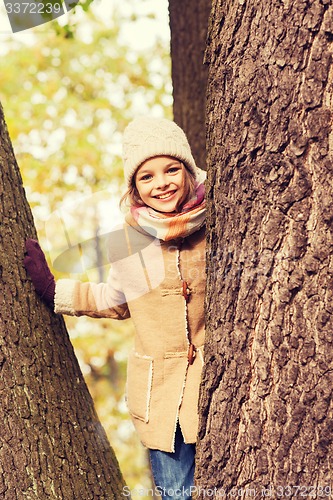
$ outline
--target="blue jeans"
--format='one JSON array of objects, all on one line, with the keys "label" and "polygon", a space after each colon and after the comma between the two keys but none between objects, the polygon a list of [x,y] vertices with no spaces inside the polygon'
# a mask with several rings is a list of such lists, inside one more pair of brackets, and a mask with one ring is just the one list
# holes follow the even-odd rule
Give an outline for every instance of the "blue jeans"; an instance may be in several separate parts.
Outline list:
[{"label": "blue jeans", "polygon": [[157,450],[149,450],[152,473],[154,478],[156,489],[161,495],[163,499],[177,500],[190,499],[194,489],[194,470],[195,448],[195,444],[185,444],[183,438],[180,427],[178,424],[175,439],[175,453],[170,453]]}]

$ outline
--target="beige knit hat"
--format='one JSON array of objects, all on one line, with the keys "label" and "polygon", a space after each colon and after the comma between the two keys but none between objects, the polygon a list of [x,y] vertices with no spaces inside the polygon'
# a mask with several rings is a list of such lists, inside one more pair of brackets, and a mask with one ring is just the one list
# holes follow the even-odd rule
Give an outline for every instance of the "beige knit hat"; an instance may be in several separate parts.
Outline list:
[{"label": "beige knit hat", "polygon": [[126,128],[123,137],[123,149],[124,175],[128,186],[131,185],[132,178],[138,167],[146,160],[155,156],[172,156],[182,161],[187,167],[191,171],[196,175],[197,169],[187,138],[183,130],[174,122],[164,118],[146,117],[135,118]]}]

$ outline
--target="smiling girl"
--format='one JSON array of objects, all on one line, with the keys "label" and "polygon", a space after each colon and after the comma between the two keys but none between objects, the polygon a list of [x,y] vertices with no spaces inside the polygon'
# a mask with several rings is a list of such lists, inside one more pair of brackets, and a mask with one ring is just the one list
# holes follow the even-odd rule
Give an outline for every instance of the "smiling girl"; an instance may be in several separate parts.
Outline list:
[{"label": "smiling girl", "polygon": [[194,180],[192,176],[188,174],[182,162],[177,159],[166,156],[159,156],[146,160],[138,169],[133,180],[133,189],[137,191],[140,202],[150,207],[159,212],[170,213],[178,211],[186,200],[189,194],[189,190],[194,188]]},{"label": "smiling girl", "polygon": [[[205,272],[205,227],[204,172],[196,167],[185,133],[174,122],[164,119],[146,117],[138,118],[129,124],[124,133],[123,142],[124,173],[128,189],[121,202],[129,207],[123,227],[126,238],[127,253],[113,261],[107,283],[87,283],[66,279],[55,281],[48,267],[43,253],[36,241],[27,240],[25,265],[38,293],[57,313],[119,319],[132,318],[136,332],[133,351],[128,362],[127,397],[129,411],[142,442],[149,450],[155,484],[163,498],[191,498],[194,481],[195,444],[197,439],[198,415],[197,407],[202,366],[205,329],[204,314]],[[140,251],[136,249],[132,239],[128,238],[129,230],[140,238]]]}]

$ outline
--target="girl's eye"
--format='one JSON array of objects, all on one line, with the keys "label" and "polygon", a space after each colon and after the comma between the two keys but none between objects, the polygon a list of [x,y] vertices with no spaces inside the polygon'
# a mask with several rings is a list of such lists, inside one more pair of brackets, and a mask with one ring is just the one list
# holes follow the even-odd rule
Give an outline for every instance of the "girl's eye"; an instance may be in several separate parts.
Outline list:
[{"label": "girl's eye", "polygon": [[149,174],[147,174],[143,176],[139,179],[142,181],[146,181],[150,179],[151,179],[152,176]]},{"label": "girl's eye", "polygon": [[175,173],[179,171],[181,169],[178,167],[173,167],[169,168],[168,172],[171,173]]}]

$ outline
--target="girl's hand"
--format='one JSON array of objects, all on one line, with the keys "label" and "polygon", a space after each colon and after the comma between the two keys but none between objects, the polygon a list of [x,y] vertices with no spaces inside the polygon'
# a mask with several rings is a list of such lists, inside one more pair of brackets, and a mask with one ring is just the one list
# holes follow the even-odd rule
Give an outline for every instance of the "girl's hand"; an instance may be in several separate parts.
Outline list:
[{"label": "girl's hand", "polygon": [[38,242],[32,239],[28,239],[26,242],[26,255],[23,262],[28,274],[30,277],[37,293],[46,304],[54,308],[55,284],[55,280],[50,270],[46,261],[45,256]]}]

